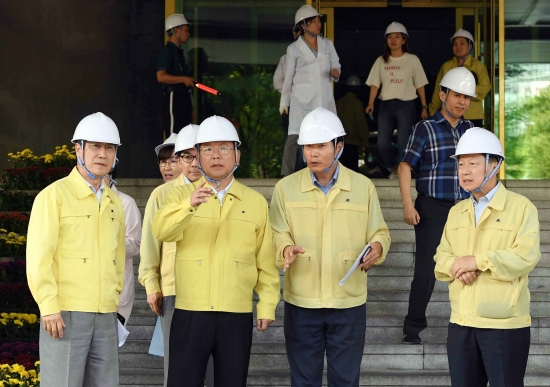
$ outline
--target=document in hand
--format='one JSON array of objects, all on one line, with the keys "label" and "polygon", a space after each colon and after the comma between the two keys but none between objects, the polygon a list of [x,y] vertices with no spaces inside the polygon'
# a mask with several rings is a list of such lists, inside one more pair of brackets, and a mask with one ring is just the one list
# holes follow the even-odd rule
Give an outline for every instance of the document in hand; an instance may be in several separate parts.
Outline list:
[{"label": "document in hand", "polygon": [[345,276],[339,283],[340,286],[344,285],[344,284],[356,269],[362,261],[363,257],[367,255],[370,252],[371,246],[369,242],[361,252],[348,272]]},{"label": "document in hand", "polygon": [[129,332],[119,320],[117,318],[118,341],[118,346],[121,347],[125,342],[129,334]]}]

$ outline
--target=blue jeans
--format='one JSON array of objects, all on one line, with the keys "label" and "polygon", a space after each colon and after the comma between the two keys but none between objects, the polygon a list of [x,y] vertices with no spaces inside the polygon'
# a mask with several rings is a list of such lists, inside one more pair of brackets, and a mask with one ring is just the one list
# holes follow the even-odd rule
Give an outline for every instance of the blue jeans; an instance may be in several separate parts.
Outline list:
[{"label": "blue jeans", "polygon": [[359,387],[360,367],[364,349],[366,322],[366,304],[355,307],[341,309],[323,308],[316,309],[304,308],[285,302],[284,329],[287,354],[291,372],[291,387],[309,386],[314,387],[321,387],[325,352],[327,360],[327,379],[329,387]]},{"label": "blue jeans", "polygon": [[[396,170],[400,162],[410,134],[413,126],[417,121],[416,100],[404,101],[397,99],[386,100],[381,102],[378,117],[378,135],[377,144],[382,161],[385,167],[391,172]],[[397,140],[398,150],[397,155],[392,146],[392,140],[394,129],[397,129]]]}]

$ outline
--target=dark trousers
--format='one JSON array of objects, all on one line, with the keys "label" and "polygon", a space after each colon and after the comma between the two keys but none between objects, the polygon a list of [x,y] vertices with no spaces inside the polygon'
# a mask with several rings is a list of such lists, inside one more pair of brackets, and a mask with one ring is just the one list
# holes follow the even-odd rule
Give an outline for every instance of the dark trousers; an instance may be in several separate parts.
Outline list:
[{"label": "dark trousers", "polygon": [[283,131],[284,140],[283,147],[286,142],[288,136],[289,120],[289,115],[287,114],[282,114],[281,117],[281,124]]},{"label": "dark trousers", "polygon": [[[413,126],[417,121],[417,117],[416,100],[404,101],[397,99],[394,99],[381,102],[378,117],[378,129],[377,144],[384,166],[391,172],[396,170],[401,159],[403,151],[406,145]],[[394,129],[397,129],[397,142],[398,148],[397,155],[392,146],[392,140]]]},{"label": "dark trousers", "polygon": [[409,300],[408,313],[405,318],[403,334],[416,336],[427,327],[426,310],[434,288],[435,282],[435,276],[434,272],[435,264],[434,257],[442,235],[449,211],[453,205],[453,202],[442,201],[425,195],[419,194],[415,202],[415,208],[419,214],[420,218],[419,224],[415,226],[415,238],[416,246],[414,276],[411,285]]},{"label": "dark trousers", "polygon": [[489,381],[491,387],[524,387],[523,381],[527,365],[530,343],[530,328],[508,329],[490,329],[466,327],[451,323],[448,327],[447,350],[452,387],[486,387]]},{"label": "dark trousers", "polygon": [[161,110],[162,124],[162,129],[164,137],[167,138],[173,133],[179,133],[180,130],[192,122],[192,107],[191,98],[188,90],[179,90],[171,92],[166,92],[163,94],[163,98]]},{"label": "dark trousers", "polygon": [[203,387],[208,360],[211,354],[214,360],[214,386],[219,387],[233,387],[246,386],[252,341],[252,313],[205,312],[181,310],[176,308],[173,315],[170,338],[168,383],[168,387]]},{"label": "dark trousers", "polygon": [[339,160],[344,166],[356,172],[360,171],[359,170],[358,164],[359,158],[359,146],[350,144],[345,144],[342,154]]},{"label": "dark trousers", "polygon": [[322,383],[323,366],[325,351],[327,360],[327,378],[329,387],[350,387],[359,385],[360,368],[365,342],[366,314],[366,305],[343,309],[315,309],[301,308],[285,301],[284,331],[287,354],[291,372],[291,387],[320,387]]}]

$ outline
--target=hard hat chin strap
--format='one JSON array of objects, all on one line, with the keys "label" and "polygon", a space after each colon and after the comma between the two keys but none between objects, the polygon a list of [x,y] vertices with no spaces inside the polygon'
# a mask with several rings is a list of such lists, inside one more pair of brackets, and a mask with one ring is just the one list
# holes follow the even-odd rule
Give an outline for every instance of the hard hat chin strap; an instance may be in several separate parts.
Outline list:
[{"label": "hard hat chin strap", "polygon": [[[455,117],[448,109],[446,105],[446,104],[450,90],[448,87],[446,93],[445,101],[442,102],[442,106],[443,106],[448,115],[454,118],[461,118],[459,117]],[[469,104],[467,109],[466,110],[466,111],[469,110],[470,106],[471,106],[472,98],[470,98]]]},{"label": "hard hat chin strap", "polygon": [[179,27],[175,27],[171,28],[171,31],[173,35],[176,35],[175,36],[178,41],[179,47],[177,48],[181,47],[181,39],[179,37],[179,32],[181,31],[181,27],[180,25],[178,32],[178,34],[175,34],[174,30],[174,28],[178,28]]},{"label": "hard hat chin strap", "polygon": [[485,184],[494,176],[495,176],[499,168],[502,163],[503,159],[501,157],[500,159],[495,167],[491,172],[492,173],[488,174],[488,168],[490,155],[486,153],[485,162],[485,176],[486,176],[483,181],[479,187],[471,191],[466,191],[469,193],[473,193],[481,191],[484,192],[482,190]]},{"label": "hard hat chin strap", "polygon": [[[342,155],[344,147],[344,143],[342,141],[342,147],[340,151],[335,156],[332,163],[331,163],[330,167],[324,170],[324,173],[326,173],[332,168]],[[337,138],[335,138],[334,141],[334,146],[336,150],[337,144]]]},{"label": "hard hat chin strap", "polygon": [[118,163],[118,158],[116,157],[118,149],[116,146],[115,151],[115,159],[112,167],[108,173],[104,175],[99,177],[92,173],[86,166],[84,161],[85,155],[85,140],[81,140],[80,143],[82,151],[82,157],[83,155],[82,161],[77,155],[77,161],[79,165],[83,168],[91,179],[102,179],[113,171]]},{"label": "hard hat chin strap", "polygon": [[314,34],[310,32],[309,32],[307,24],[304,20],[303,23],[303,24],[305,32],[312,37],[315,37],[322,34],[318,33],[320,34]]},{"label": "hard hat chin strap", "polygon": [[[218,188],[220,187],[220,183],[230,177],[235,171],[238,167],[239,166],[236,162],[230,173],[223,178],[218,180],[210,178],[203,169],[202,166],[200,159],[200,144],[195,145],[198,153],[199,151],[199,157],[197,157],[198,163],[198,168],[205,178],[205,179],[211,183],[216,183]],[[236,161],[237,159],[237,145],[234,141],[235,159]]]},{"label": "hard hat chin strap", "polygon": [[[341,156],[343,152],[344,147],[344,143],[342,141],[342,147],[340,151],[335,156],[331,165],[322,172],[327,173],[334,165],[339,159]],[[307,164],[308,166],[303,150],[304,146],[302,144],[302,155],[303,161],[307,167]],[[334,146],[336,150],[337,144],[337,138],[335,138],[334,141]]]}]

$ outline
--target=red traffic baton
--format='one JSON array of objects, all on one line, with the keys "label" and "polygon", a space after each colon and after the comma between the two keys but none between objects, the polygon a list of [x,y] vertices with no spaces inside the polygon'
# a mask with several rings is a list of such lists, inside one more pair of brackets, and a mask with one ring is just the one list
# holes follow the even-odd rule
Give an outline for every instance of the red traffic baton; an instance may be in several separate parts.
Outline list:
[{"label": "red traffic baton", "polygon": [[195,85],[197,88],[217,96],[221,96],[221,92],[220,92],[217,90],[200,83],[196,82]]}]

